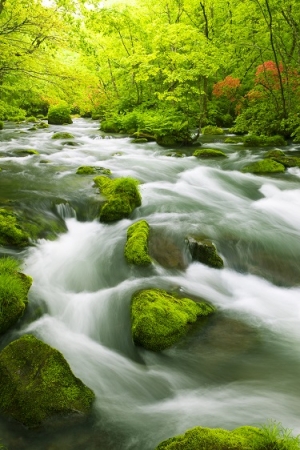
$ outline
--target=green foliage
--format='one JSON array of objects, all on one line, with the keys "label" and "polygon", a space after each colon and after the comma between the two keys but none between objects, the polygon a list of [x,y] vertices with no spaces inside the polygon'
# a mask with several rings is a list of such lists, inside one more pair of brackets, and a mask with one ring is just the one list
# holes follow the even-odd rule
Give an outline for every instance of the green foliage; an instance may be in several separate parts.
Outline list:
[{"label": "green foliage", "polygon": [[127,240],[124,251],[125,257],[128,263],[140,266],[147,266],[152,262],[149,256],[148,251],[148,241],[150,228],[148,224],[145,220],[140,220],[129,227],[127,231]]},{"label": "green foliage", "polygon": [[198,158],[212,158],[227,157],[227,155],[223,152],[219,150],[213,149],[198,149],[194,151],[193,156],[194,156]]},{"label": "green foliage", "polygon": [[223,129],[216,126],[210,125],[208,125],[202,129],[202,134],[205,135],[220,135],[224,134],[224,130]]},{"label": "green foliage", "polygon": [[32,282],[31,278],[18,272],[19,266],[17,261],[11,258],[0,258],[0,335],[6,331],[13,325],[14,325],[23,314],[27,305],[27,294]]},{"label": "green foliage", "polygon": [[100,191],[107,199],[107,200],[101,208],[100,213],[100,221],[109,222],[124,219],[122,218],[128,217],[135,208],[141,205],[141,197],[137,187],[139,183],[138,181],[132,178],[121,178],[114,180],[112,180],[105,176],[99,176],[94,178],[95,184],[99,187]]},{"label": "green foliage", "polygon": [[61,125],[66,124],[70,124],[73,122],[72,121],[70,113],[70,107],[64,104],[59,104],[50,107],[48,113],[48,123],[51,124]]},{"label": "green foliage", "polygon": [[263,174],[266,173],[283,173],[285,170],[285,166],[269,158],[267,158],[255,162],[243,167],[242,172],[247,173]]},{"label": "green foliage", "polygon": [[189,430],[184,434],[168,439],[160,444],[155,450],[197,450],[201,449],[210,450],[299,450],[300,446],[300,438],[291,436],[291,430],[286,430],[280,425],[275,423],[259,428],[248,426],[240,427],[232,431],[228,431],[223,429],[213,429],[201,427],[196,427]]},{"label": "green foliage", "polygon": [[3,121],[0,121],[0,129],[1,131],[4,127],[4,125]]},{"label": "green foliage", "polygon": [[133,294],[131,307],[132,329],[132,334],[135,344],[142,346],[148,350],[159,351],[171,346],[187,333],[192,323],[196,322],[198,317],[203,317],[211,314],[216,310],[212,306],[204,302],[197,303],[190,299],[186,298],[178,298],[161,289],[146,289]]},{"label": "green foliage", "polygon": [[7,346],[0,354],[0,376],[1,390],[0,411],[29,427],[35,427],[54,416],[80,415],[88,413],[95,397],[93,392],[78,379],[73,374],[68,364],[60,352],[30,335],[25,335]]}]

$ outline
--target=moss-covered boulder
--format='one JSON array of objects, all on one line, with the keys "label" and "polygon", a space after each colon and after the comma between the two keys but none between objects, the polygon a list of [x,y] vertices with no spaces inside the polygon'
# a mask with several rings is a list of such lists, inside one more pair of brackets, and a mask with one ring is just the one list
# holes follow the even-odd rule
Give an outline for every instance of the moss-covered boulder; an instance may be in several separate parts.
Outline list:
[{"label": "moss-covered boulder", "polygon": [[100,191],[107,199],[107,200],[101,208],[100,211],[100,221],[105,222],[110,222],[123,219],[129,216],[135,208],[141,205],[141,198],[137,185],[138,187],[139,182],[132,178],[126,177],[113,180],[105,176],[99,176],[94,178],[95,184],[99,187]]},{"label": "moss-covered boulder", "polygon": [[224,266],[223,259],[218,255],[217,250],[214,244],[208,239],[189,237],[187,239],[189,249],[193,260],[195,260],[214,268],[221,268]]},{"label": "moss-covered boulder", "polygon": [[152,262],[149,256],[148,251],[148,241],[150,228],[148,223],[144,220],[140,220],[129,227],[127,231],[127,240],[124,253],[126,259],[128,263],[140,266],[147,266]]},{"label": "moss-covered boulder", "polygon": [[236,429],[232,431],[228,431],[223,429],[215,429],[200,427],[196,427],[189,430],[184,434],[166,440],[159,444],[156,450],[237,450],[264,450],[268,448],[280,448],[276,446],[268,447],[264,447],[265,439],[263,434],[259,428],[245,426]]},{"label": "moss-covered boulder", "polygon": [[198,149],[194,151],[193,156],[194,156],[198,158],[212,158],[227,157],[227,155],[223,152],[219,150],[213,149]]},{"label": "moss-covered boulder", "polygon": [[55,105],[50,107],[48,113],[48,123],[57,125],[70,124],[72,123],[72,121],[70,113],[70,109],[67,105],[61,104],[57,105]]},{"label": "moss-covered boulder", "polygon": [[147,143],[148,141],[148,139],[146,138],[141,137],[137,138],[132,139],[131,143],[132,142],[133,143]]},{"label": "moss-covered boulder", "polygon": [[259,135],[249,134],[244,137],[243,138],[243,142],[245,146],[251,147],[272,146],[283,146],[287,144],[283,137],[279,135],[271,136]]},{"label": "moss-covered boulder", "polygon": [[285,166],[282,164],[277,162],[270,158],[266,158],[249,164],[249,165],[243,167],[242,172],[247,173],[261,174],[268,173],[283,173],[285,170]]},{"label": "moss-covered boulder", "polygon": [[225,138],[224,143],[235,144],[237,144],[243,142],[242,138],[241,137],[237,137],[233,136],[235,137],[229,137]]},{"label": "moss-covered boulder", "polygon": [[5,246],[14,246],[23,247],[29,244],[29,235],[22,226],[18,217],[15,213],[8,211],[5,209],[0,209],[0,245]]},{"label": "moss-covered boulder", "polygon": [[283,165],[287,168],[292,167],[300,167],[300,157],[294,156],[287,156],[282,150],[276,149],[275,150],[271,150],[269,151],[265,154],[265,158],[270,158],[275,161]]},{"label": "moss-covered boulder", "polygon": [[78,417],[86,415],[90,410],[94,397],[93,391],[83,384],[72,372],[68,364],[60,352],[31,335],[26,335],[6,346],[0,354],[0,382],[1,388],[0,409],[2,413],[15,419],[28,427],[35,427],[58,416],[65,418],[72,416]]},{"label": "moss-covered boulder", "polygon": [[196,302],[188,298],[179,298],[161,289],[146,289],[133,294],[131,306],[132,334],[134,343],[152,351],[160,351],[171,346],[187,333],[191,326],[191,324],[196,322],[199,317],[207,316],[215,311],[214,307],[204,302]]},{"label": "moss-covered boulder", "polygon": [[224,130],[222,128],[215,126],[212,125],[208,125],[202,129],[202,134],[205,135],[222,135],[224,134]]},{"label": "moss-covered boulder", "polygon": [[119,133],[120,129],[120,128],[117,122],[111,119],[106,119],[108,120],[102,120],[100,126],[101,131],[111,133]]},{"label": "moss-covered boulder", "polygon": [[82,166],[77,169],[76,174],[84,175],[88,175],[93,174],[100,173],[104,175],[111,175],[111,170],[103,167],[87,166]]},{"label": "moss-covered boulder", "polygon": [[58,133],[54,133],[51,139],[71,139],[75,137],[70,133],[66,132],[65,132],[56,132]]},{"label": "moss-covered boulder", "polygon": [[37,150],[33,149],[18,149],[13,151],[14,154],[19,157],[23,157],[33,155],[39,155],[39,152]]},{"label": "moss-covered boulder", "polygon": [[0,261],[0,333],[1,335],[17,322],[24,312],[28,302],[27,295],[32,283],[32,278],[19,272],[18,271],[19,266],[17,261],[11,258],[1,258]]}]

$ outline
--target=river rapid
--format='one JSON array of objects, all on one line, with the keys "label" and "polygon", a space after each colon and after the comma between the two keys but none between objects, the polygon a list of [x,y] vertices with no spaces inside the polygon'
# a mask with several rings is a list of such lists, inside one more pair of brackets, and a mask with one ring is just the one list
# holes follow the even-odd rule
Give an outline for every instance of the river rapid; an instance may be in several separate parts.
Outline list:
[{"label": "river rapid", "polygon": [[[99,124],[89,119],[75,119],[72,125],[29,131],[30,125],[7,124],[0,134],[0,202],[40,215],[47,221],[56,220],[67,228],[54,240],[40,239],[25,250],[1,249],[1,254],[10,254],[20,259],[23,271],[35,280],[29,294],[28,313],[17,327],[0,339],[1,348],[24,333],[31,333],[62,352],[75,375],[95,392],[96,398],[92,415],[86,423],[61,427],[30,430],[4,418],[0,419],[0,438],[9,450],[69,450],[153,450],[159,442],[196,425],[231,429],[243,425],[260,425],[272,419],[300,434],[300,264],[300,168],[293,168],[280,175],[262,176],[241,173],[240,168],[264,155],[264,149],[247,150],[240,144],[225,144],[222,137],[201,138],[203,146],[223,150],[229,158],[201,160],[191,156],[191,149],[180,149],[187,157],[179,158],[165,156],[169,152],[155,143],[133,144],[129,137],[105,136],[99,129]],[[130,303],[132,294],[137,290],[152,287],[177,290],[193,298],[205,298],[219,310],[203,329],[195,330],[173,347],[160,353],[146,351],[133,345],[130,329]],[[83,165],[109,168],[114,177],[130,176],[140,180],[142,204],[129,218],[110,224],[104,224],[95,219],[101,198],[91,175],[76,175],[76,169]],[[144,217],[165,246],[180,248],[187,266],[166,268],[155,262],[149,269],[138,269],[127,265],[123,254],[128,226]],[[190,260],[184,239],[190,235],[205,235],[213,241],[224,260],[224,269],[218,270]],[[73,141],[51,140],[55,131],[68,131],[76,137]],[[36,149],[40,154],[17,157],[17,149]],[[299,155],[300,146],[290,145],[284,150]]]}]

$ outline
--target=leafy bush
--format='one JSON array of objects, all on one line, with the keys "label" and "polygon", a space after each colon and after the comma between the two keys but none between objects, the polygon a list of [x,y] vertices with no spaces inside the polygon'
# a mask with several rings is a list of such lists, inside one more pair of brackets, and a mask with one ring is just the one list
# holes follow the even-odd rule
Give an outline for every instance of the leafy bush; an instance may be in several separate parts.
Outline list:
[{"label": "leafy bush", "polygon": [[58,104],[60,105],[55,105],[50,107],[48,113],[48,123],[51,124],[61,125],[66,124],[71,124],[72,122],[71,116],[70,113],[70,109],[67,105],[63,104]]}]

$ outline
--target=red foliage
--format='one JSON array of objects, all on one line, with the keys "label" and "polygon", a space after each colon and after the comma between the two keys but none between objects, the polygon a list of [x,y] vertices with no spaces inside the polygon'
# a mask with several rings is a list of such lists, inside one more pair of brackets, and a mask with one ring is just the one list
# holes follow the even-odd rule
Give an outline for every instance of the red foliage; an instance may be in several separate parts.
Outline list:
[{"label": "red foliage", "polygon": [[262,64],[258,66],[256,71],[255,78],[255,83],[262,86],[268,90],[276,90],[280,89],[280,85],[279,74],[281,75],[281,79],[284,86],[287,86],[294,91],[299,87],[300,83],[300,79],[299,74],[296,70],[292,69],[285,70],[285,69],[281,61],[277,67],[274,61],[267,61]]},{"label": "red foliage", "polygon": [[218,98],[222,96],[225,96],[229,101],[233,102],[236,100],[236,96],[237,90],[238,89],[240,85],[240,81],[238,78],[234,78],[231,76],[227,76],[225,79],[215,84],[213,88],[213,95],[217,97]]}]

